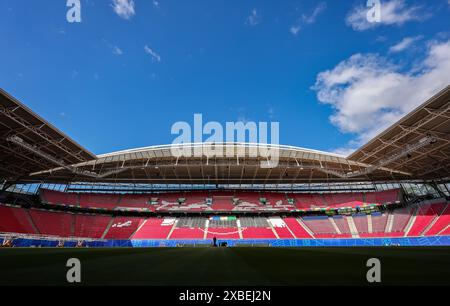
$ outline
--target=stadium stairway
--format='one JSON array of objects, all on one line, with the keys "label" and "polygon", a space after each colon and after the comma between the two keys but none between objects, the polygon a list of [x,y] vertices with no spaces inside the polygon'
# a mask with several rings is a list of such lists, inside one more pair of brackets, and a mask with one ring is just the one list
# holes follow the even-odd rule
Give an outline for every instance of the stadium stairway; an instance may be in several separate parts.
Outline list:
[{"label": "stadium stairway", "polygon": [[[295,218],[295,219],[300,226],[300,227],[303,231],[307,233],[306,237],[310,236],[308,237],[314,238],[314,234],[312,230],[305,224],[301,218]],[[298,237],[301,238],[302,238],[302,236]]]},{"label": "stadium stairway", "polygon": [[111,222],[108,225],[107,230],[104,234],[103,239],[129,239],[131,234],[134,232],[139,225],[142,219],[135,217],[125,217],[117,216],[112,218]]},{"label": "stadium stairway", "polygon": [[129,237],[128,239],[132,239],[134,237],[137,232],[141,230],[144,225],[145,227],[145,225],[147,221],[147,219],[144,219],[138,226],[134,231]]},{"label": "stadium stairway", "polygon": [[384,228],[384,233],[388,233],[392,232],[392,230],[394,222],[394,218],[395,218],[393,214],[392,213],[388,213],[388,216],[385,229]]},{"label": "stadium stairway", "polygon": [[284,239],[295,238],[294,234],[293,233],[282,218],[280,217],[274,216],[276,217],[269,217],[268,220],[271,225],[276,232],[277,233],[277,237]]},{"label": "stadium stairway", "polygon": [[73,218],[75,217],[71,218],[70,227],[70,232],[72,236],[75,232],[75,218]]},{"label": "stadium stairway", "polygon": [[337,215],[339,216],[333,216],[332,218],[338,227],[339,228],[339,232],[337,232],[341,235],[350,235],[351,231],[347,220],[349,218],[346,216],[341,216]]},{"label": "stadium stairway", "polygon": [[414,224],[417,218],[417,214],[418,214],[420,208],[418,207],[416,207],[413,211],[413,213],[410,218],[406,226],[404,231],[405,233],[404,235],[405,237],[410,235],[410,232],[413,227]]},{"label": "stadium stairway", "polygon": [[34,229],[35,233],[40,234],[42,234],[37,227],[31,215],[30,210],[26,210],[26,215],[29,222],[33,229]]},{"label": "stadium stairway", "polygon": [[390,232],[388,232],[390,236],[400,237],[405,235],[405,230],[407,226],[411,223],[411,221],[415,207],[404,207],[404,208],[400,208],[393,211],[391,213],[393,217],[392,220],[392,227]]},{"label": "stadium stairway", "polygon": [[209,222],[208,218],[205,222],[205,228],[203,236],[203,239],[206,239],[207,237],[208,230],[209,226]]},{"label": "stadium stairway", "polygon": [[238,230],[238,234],[240,239],[243,239],[242,230],[241,224],[239,218],[237,221]]},{"label": "stadium stairway", "polygon": [[416,217],[411,227],[408,231],[405,231],[407,236],[423,236],[426,231],[433,225],[443,212],[446,207],[446,203],[428,203],[426,204],[418,205],[416,211]]},{"label": "stadium stairway", "polygon": [[372,217],[369,213],[367,216],[367,217],[368,233],[372,233],[373,231]]},{"label": "stadium stairway", "polygon": [[421,233],[422,236],[426,236],[424,235],[435,225],[437,221],[442,215],[445,211],[447,207],[448,204],[444,204],[444,206],[443,208],[435,217],[424,229]]},{"label": "stadium stairway", "polygon": [[447,206],[447,203],[436,203],[438,204],[434,204],[433,209],[434,215],[432,219],[425,228],[421,231],[420,235],[422,236],[426,235],[425,234],[433,225],[440,217],[445,210]]},{"label": "stadium stairway", "polygon": [[133,239],[166,239],[169,233],[173,226],[174,218],[156,218],[152,217],[147,219],[145,223],[139,228],[133,236]]},{"label": "stadium stairway", "polygon": [[342,234],[342,233],[338,227],[334,219],[335,218],[329,218],[330,221],[335,230],[338,234]]},{"label": "stadium stairway", "polygon": [[425,236],[429,236],[436,235],[442,230],[446,227],[446,225],[450,224],[450,203],[447,203],[441,214],[434,222],[430,227],[425,234]]},{"label": "stadium stairway", "polygon": [[175,220],[175,221],[172,226],[172,227],[167,235],[168,236],[164,239],[170,239],[171,236],[175,229],[178,222],[178,220]]},{"label": "stadium stairway", "polygon": [[115,200],[114,207],[111,209],[116,209],[121,206],[120,205],[120,204],[122,200],[123,196],[124,195],[120,194],[117,197],[116,202]]},{"label": "stadium stairway", "polygon": [[281,239],[280,238],[277,232],[274,228],[271,222],[268,222],[269,225],[274,235],[277,239]]},{"label": "stadium stairway", "polygon": [[352,236],[352,238],[359,238],[359,234],[353,218],[354,217],[350,216],[346,218],[350,229],[350,233]]},{"label": "stadium stairway", "polygon": [[446,226],[445,227],[445,228],[438,232],[438,235],[446,235],[450,234],[450,224]]},{"label": "stadium stairway", "polygon": [[115,220],[115,219],[116,218],[112,217],[101,237],[101,239],[105,239],[105,237],[110,229]]}]

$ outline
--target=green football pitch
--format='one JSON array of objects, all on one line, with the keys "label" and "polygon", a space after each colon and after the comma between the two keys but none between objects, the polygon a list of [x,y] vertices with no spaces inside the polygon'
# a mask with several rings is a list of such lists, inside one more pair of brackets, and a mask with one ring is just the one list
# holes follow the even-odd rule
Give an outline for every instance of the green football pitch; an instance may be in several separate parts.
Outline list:
[{"label": "green football pitch", "polygon": [[0,285],[69,285],[66,280],[67,267],[66,263],[69,258],[78,258],[81,263],[81,285],[182,285],[195,286],[216,285],[237,286],[248,285],[252,286],[283,285],[297,286],[306,285],[367,285],[366,274],[369,269],[366,265],[368,258],[379,258],[381,263],[381,285],[450,285],[450,248],[439,247],[332,248],[261,248],[239,247],[241,248],[144,248],[84,249],[28,248],[0,249]]}]

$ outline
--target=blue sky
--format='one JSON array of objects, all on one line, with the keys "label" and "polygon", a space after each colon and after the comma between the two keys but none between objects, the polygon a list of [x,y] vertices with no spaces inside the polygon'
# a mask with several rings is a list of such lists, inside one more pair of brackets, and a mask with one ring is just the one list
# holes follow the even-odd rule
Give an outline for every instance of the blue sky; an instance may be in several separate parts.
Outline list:
[{"label": "blue sky", "polygon": [[280,143],[347,154],[442,88],[450,83],[450,4],[448,0],[418,1],[396,0],[381,0],[381,20],[377,23],[369,23],[364,19],[367,9],[365,0],[335,1],[197,0],[193,1],[167,0],[80,0],[82,23],[68,23],[66,19],[66,0],[42,1],[16,0],[0,0],[0,34],[2,41],[0,52],[0,86],[87,148],[97,154],[137,147],[171,143],[175,136],[170,133],[171,125],[177,121],[192,122],[194,113],[202,113],[204,121],[280,121]]}]

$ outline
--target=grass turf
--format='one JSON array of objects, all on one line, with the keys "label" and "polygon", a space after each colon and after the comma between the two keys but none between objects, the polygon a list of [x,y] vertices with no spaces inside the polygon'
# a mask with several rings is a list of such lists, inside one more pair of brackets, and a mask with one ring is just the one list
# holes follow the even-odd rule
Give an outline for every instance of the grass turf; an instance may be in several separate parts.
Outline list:
[{"label": "grass turf", "polygon": [[80,259],[82,267],[82,285],[183,285],[193,286],[216,285],[238,286],[245,285],[257,286],[274,285],[366,285],[367,263],[368,258],[375,257],[381,260],[382,285],[450,285],[450,247],[401,247],[367,248],[243,248],[171,248],[59,249],[54,248],[0,249],[0,285],[66,285],[66,261],[73,257]]}]

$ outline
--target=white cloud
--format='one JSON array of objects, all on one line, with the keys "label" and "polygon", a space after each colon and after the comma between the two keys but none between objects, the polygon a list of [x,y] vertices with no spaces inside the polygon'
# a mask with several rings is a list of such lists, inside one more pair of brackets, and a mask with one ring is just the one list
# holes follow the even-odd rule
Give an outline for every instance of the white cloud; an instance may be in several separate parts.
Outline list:
[{"label": "white cloud", "polygon": [[375,42],[385,42],[387,40],[386,36],[380,35],[375,38]]},{"label": "white cloud", "polygon": [[[396,65],[387,59],[377,54],[356,54],[345,60],[332,69],[320,73],[313,88],[317,93],[317,97],[320,102],[331,105],[334,111],[329,120],[344,133],[354,133],[357,137],[348,144],[348,148],[355,148],[363,144],[394,123],[403,116],[445,87],[450,84],[450,40],[443,42],[430,42],[423,60],[418,62],[408,71],[404,71],[403,67]],[[348,149],[344,147],[338,150]]]},{"label": "white cloud", "polygon": [[152,1],[154,2],[152,2],[155,7],[159,7],[159,1],[155,0]]},{"label": "white cloud", "polygon": [[417,36],[415,37],[407,37],[398,43],[390,47],[389,51],[392,53],[397,53],[403,51],[408,48],[412,46],[414,43],[422,38],[421,36]]},{"label": "white cloud", "polygon": [[369,22],[367,19],[367,12],[371,9],[364,5],[357,6],[347,15],[346,20],[347,25],[351,26],[354,30],[363,31],[381,25],[402,25],[409,21],[420,21],[429,17],[429,14],[422,11],[421,7],[415,6],[408,7],[403,0],[390,0],[381,2],[381,13],[379,22]]},{"label": "white cloud", "polygon": [[346,147],[340,147],[342,148],[338,148],[330,151],[332,152],[330,153],[334,153],[343,156],[347,157],[348,156],[354,152],[355,150],[354,148]]},{"label": "white cloud", "polygon": [[313,10],[311,13],[312,14],[303,14],[302,16],[302,20],[304,23],[311,24],[315,22],[317,17],[327,8],[327,6],[325,2],[320,2]]},{"label": "white cloud", "polygon": [[249,26],[254,26],[258,25],[261,21],[261,17],[255,8],[254,8],[251,13],[247,18],[246,20],[246,24],[251,25]]},{"label": "white cloud", "polygon": [[325,2],[321,2],[315,7],[314,7],[310,14],[302,14],[301,18],[293,25],[290,28],[290,32],[295,36],[297,36],[303,26],[304,25],[311,24],[315,23],[315,22],[317,18],[327,7],[326,3]]},{"label": "white cloud", "polygon": [[113,46],[112,49],[114,51],[112,51],[114,55],[119,55],[119,56],[123,54],[123,52],[119,47],[115,46]]},{"label": "white cloud", "polygon": [[154,60],[158,62],[161,62],[161,58],[159,54],[154,51],[149,47],[146,44],[144,47],[144,51],[152,57],[152,60]]},{"label": "white cloud", "polygon": [[133,0],[113,0],[113,2],[112,7],[116,14],[125,19],[129,19],[133,16],[135,15],[135,4]]},{"label": "white cloud", "polygon": [[299,33],[301,28],[299,27],[301,26],[291,26],[290,31],[295,37],[298,33]]},{"label": "white cloud", "polygon": [[104,38],[102,38],[102,40],[111,50],[111,51],[113,54],[118,56],[123,55],[123,50],[117,46],[111,43]]}]

